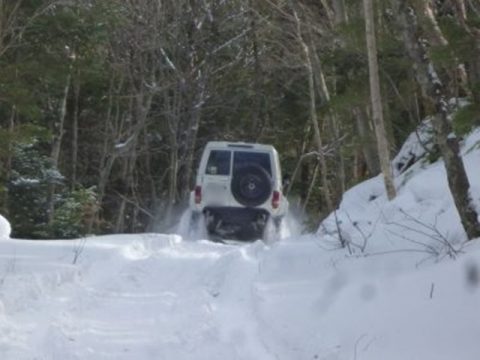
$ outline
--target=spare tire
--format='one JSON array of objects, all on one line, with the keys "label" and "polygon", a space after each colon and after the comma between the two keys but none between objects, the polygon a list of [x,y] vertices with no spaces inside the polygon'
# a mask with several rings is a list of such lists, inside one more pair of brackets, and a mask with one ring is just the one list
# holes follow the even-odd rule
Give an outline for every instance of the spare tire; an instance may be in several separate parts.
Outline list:
[{"label": "spare tire", "polygon": [[247,164],[235,169],[231,183],[231,191],[236,201],[245,206],[254,207],[263,204],[270,196],[272,192],[272,182],[271,177],[267,171],[260,166],[255,164]]}]

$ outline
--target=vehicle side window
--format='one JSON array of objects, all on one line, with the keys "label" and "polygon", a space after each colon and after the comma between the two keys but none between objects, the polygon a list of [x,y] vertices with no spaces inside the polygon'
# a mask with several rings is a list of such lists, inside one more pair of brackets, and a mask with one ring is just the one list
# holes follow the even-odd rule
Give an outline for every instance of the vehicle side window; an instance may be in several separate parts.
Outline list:
[{"label": "vehicle side window", "polygon": [[239,167],[252,164],[257,165],[261,167],[265,170],[272,176],[272,171],[271,166],[270,157],[269,153],[254,152],[250,152],[236,151],[234,154],[234,170]]},{"label": "vehicle side window", "polygon": [[210,153],[206,168],[206,175],[229,175],[230,173],[231,151],[213,150]]}]

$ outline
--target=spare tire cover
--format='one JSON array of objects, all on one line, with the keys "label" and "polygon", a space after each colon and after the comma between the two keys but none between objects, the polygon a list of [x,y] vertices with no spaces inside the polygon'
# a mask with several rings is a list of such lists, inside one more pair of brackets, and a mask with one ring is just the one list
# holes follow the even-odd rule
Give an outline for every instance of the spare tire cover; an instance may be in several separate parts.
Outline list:
[{"label": "spare tire cover", "polygon": [[234,171],[231,186],[232,193],[236,201],[245,206],[254,207],[263,204],[270,196],[272,192],[272,184],[271,177],[267,171],[258,165],[254,164],[248,164],[238,168]]}]

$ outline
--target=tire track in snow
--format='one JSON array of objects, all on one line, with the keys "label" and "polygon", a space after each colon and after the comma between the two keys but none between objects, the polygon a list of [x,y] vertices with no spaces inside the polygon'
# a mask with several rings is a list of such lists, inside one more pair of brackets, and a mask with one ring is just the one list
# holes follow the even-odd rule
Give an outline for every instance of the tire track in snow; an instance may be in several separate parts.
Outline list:
[{"label": "tire track in snow", "polygon": [[109,272],[118,275],[113,278],[102,274],[102,264],[90,263],[82,285],[77,288],[76,298],[84,301],[73,300],[64,313],[70,316],[57,316],[45,340],[51,342],[56,352],[65,352],[78,359],[131,359],[133,355],[139,359],[173,358],[178,359],[272,359],[262,346],[252,309],[251,285],[258,269],[258,253],[264,250],[263,243],[241,246],[233,246],[202,242],[190,243],[186,242],[153,244],[147,239],[125,245],[109,259],[103,259],[111,267]]},{"label": "tire track in snow", "polygon": [[277,359],[266,344],[260,331],[259,320],[255,310],[258,297],[255,292],[255,282],[259,272],[259,263],[268,249],[263,242],[258,241],[252,244],[235,247],[233,251],[219,259],[215,265],[210,269],[205,281],[205,291],[210,297],[210,305],[215,311],[216,321],[222,341],[230,344],[235,353],[235,358],[244,359]]}]

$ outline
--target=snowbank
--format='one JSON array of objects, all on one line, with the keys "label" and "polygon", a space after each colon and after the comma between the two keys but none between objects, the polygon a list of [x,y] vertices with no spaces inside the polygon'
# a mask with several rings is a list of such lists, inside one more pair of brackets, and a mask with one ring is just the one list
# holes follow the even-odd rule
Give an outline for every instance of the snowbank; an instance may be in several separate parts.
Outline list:
[{"label": "snowbank", "polygon": [[[345,193],[338,210],[332,214],[321,224],[318,233],[333,244],[339,244],[339,238],[350,244],[352,253],[371,253],[393,251],[417,251],[433,256],[453,256],[459,252],[467,239],[449,190],[443,160],[430,164],[425,158],[413,156],[418,160],[395,179],[397,195],[393,201],[388,201],[385,192],[382,175],[377,176],[354,187]],[[462,150],[464,162],[471,186],[471,193],[475,206],[480,210],[480,130],[475,130],[464,140]],[[404,146],[396,159],[407,159],[412,150],[420,148],[412,143],[414,139],[410,138],[409,146]]]},{"label": "snowbank", "polygon": [[0,240],[3,239],[7,239],[10,237],[11,229],[10,223],[1,215],[0,216]]}]

